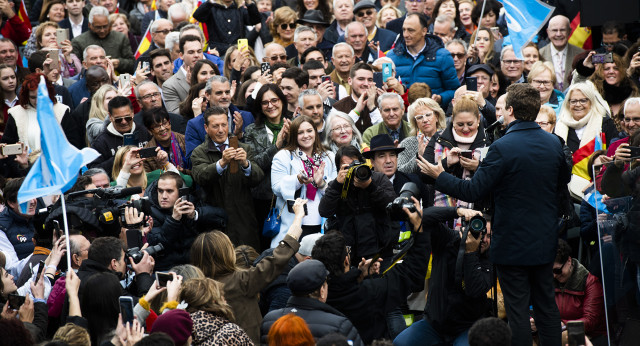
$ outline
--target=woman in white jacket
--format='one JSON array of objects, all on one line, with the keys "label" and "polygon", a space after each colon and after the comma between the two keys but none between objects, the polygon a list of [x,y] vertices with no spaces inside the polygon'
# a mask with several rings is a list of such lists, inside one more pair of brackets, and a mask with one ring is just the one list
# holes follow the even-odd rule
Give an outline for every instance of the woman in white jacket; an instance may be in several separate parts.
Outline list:
[{"label": "woman in white jacket", "polygon": [[287,207],[287,200],[294,200],[299,197],[307,200],[307,214],[303,219],[302,226],[303,232],[300,240],[306,235],[321,232],[322,218],[319,214],[318,207],[328,182],[336,178],[337,172],[334,161],[334,154],[323,147],[316,129],[311,118],[304,116],[300,116],[290,123],[287,145],[274,156],[271,171],[271,187],[277,198],[276,205],[281,214],[281,221],[280,232],[272,240],[271,247],[276,247],[287,231],[294,217],[294,213],[290,212]]}]

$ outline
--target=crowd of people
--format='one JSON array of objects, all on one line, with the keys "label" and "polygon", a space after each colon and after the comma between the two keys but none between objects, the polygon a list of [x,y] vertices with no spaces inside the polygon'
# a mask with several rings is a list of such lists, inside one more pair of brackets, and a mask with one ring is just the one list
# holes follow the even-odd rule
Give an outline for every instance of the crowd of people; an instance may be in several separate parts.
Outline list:
[{"label": "crowd of people", "polygon": [[[521,52],[514,52],[502,4],[495,0],[279,0],[182,0],[26,0],[29,16],[19,15],[21,1],[0,0],[0,108],[0,198],[0,345],[498,345],[565,345],[568,324],[582,322],[587,344],[606,345],[614,331],[606,324],[600,252],[587,259],[574,250],[598,240],[596,209],[585,198],[594,188],[607,198],[638,197],[640,130],[640,26],[609,21],[602,26],[602,42],[587,50],[569,43],[576,8],[560,2],[545,26]],[[37,112],[38,88],[44,80],[55,118],[71,146],[93,149],[100,155],[79,173],[75,185],[62,196],[44,196],[19,205],[18,192],[43,149]],[[640,284],[640,239],[631,231],[640,224],[634,201],[623,226],[605,241],[614,244],[637,291]],[[581,239],[567,239],[567,228],[580,227]],[[68,217],[63,220],[60,197],[66,201]]]}]

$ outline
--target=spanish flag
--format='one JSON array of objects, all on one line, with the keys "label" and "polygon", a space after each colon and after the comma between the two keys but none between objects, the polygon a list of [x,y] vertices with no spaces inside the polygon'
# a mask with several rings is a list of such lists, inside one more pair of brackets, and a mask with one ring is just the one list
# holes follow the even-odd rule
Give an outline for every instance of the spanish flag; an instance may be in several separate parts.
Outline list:
[{"label": "spanish flag", "polygon": [[588,180],[590,180],[588,172],[589,169],[588,164],[589,159],[593,154],[596,150],[606,149],[605,141],[603,139],[604,133],[598,133],[598,135],[592,140],[581,147],[573,153],[573,164],[572,174]]},{"label": "spanish flag", "polygon": [[[193,11],[189,21],[193,24],[198,24],[204,35],[205,39],[205,51],[209,40],[208,34],[208,30],[206,24],[198,22],[194,17],[193,19],[193,14],[195,10],[205,1],[199,0],[196,5]],[[224,51],[219,53],[224,54]]]},{"label": "spanish flag", "polygon": [[580,47],[586,50],[589,50],[593,48],[591,29],[588,27],[584,27],[580,26],[580,13],[579,11],[575,18],[570,23],[571,28],[571,32],[569,40],[570,44]]},{"label": "spanish flag", "polygon": [[152,25],[150,25],[154,22],[151,22],[148,28],[147,29],[145,34],[142,40],[139,45],[137,50],[135,53],[135,59],[137,59],[148,50],[151,44],[152,40],[150,29]]},{"label": "spanish flag", "polygon": [[20,1],[20,7],[18,11],[18,16],[26,25],[28,28],[28,32],[30,36],[32,32],[32,26],[29,19],[26,9],[24,1]]}]

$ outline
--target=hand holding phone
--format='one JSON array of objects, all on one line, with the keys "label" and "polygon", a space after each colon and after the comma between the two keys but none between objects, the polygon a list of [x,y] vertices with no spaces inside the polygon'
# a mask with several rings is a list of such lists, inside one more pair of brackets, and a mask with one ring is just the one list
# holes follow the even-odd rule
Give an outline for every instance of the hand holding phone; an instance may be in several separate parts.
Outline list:
[{"label": "hand holding phone", "polygon": [[156,272],[156,281],[158,285],[157,288],[167,287],[167,282],[173,280],[173,276],[171,273],[165,272]]},{"label": "hand holding phone", "polygon": [[134,311],[133,298],[126,296],[119,297],[120,311],[122,318],[122,325],[126,325],[128,322],[131,327],[134,319]]},{"label": "hand holding phone", "polygon": [[21,296],[15,292],[8,295],[8,308],[14,310],[19,310],[20,308],[24,303],[26,298],[25,296]]}]

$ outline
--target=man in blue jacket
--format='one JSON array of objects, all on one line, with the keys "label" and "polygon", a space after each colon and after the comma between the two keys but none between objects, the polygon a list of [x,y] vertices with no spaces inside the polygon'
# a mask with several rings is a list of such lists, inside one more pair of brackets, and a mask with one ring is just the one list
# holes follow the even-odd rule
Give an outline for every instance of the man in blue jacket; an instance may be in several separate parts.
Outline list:
[{"label": "man in blue jacket", "polygon": [[494,208],[490,258],[497,267],[497,273],[504,297],[506,310],[513,336],[512,345],[527,345],[532,342],[529,319],[529,303],[533,305],[534,319],[543,321],[543,326],[537,325],[541,345],[561,345],[561,325],[559,312],[555,300],[552,270],[557,244],[557,225],[558,217],[557,192],[569,182],[570,172],[566,164],[561,142],[557,137],[547,133],[534,122],[540,107],[539,92],[528,84],[513,84],[507,90],[506,109],[514,114],[516,120],[509,124],[506,134],[493,144],[471,180],[462,180],[445,173],[440,163],[435,167],[422,158],[419,163],[421,170],[436,179],[435,189],[460,200],[477,201],[493,194]]},{"label": "man in blue jacket", "polygon": [[408,88],[415,82],[423,82],[428,84],[432,91],[432,98],[446,108],[453,97],[455,91],[460,85],[451,55],[444,47],[441,39],[428,33],[428,23],[424,16],[416,14],[409,14],[403,24],[403,43],[398,42],[393,50],[386,56],[392,59],[396,66],[397,75],[401,78],[403,84]]}]

